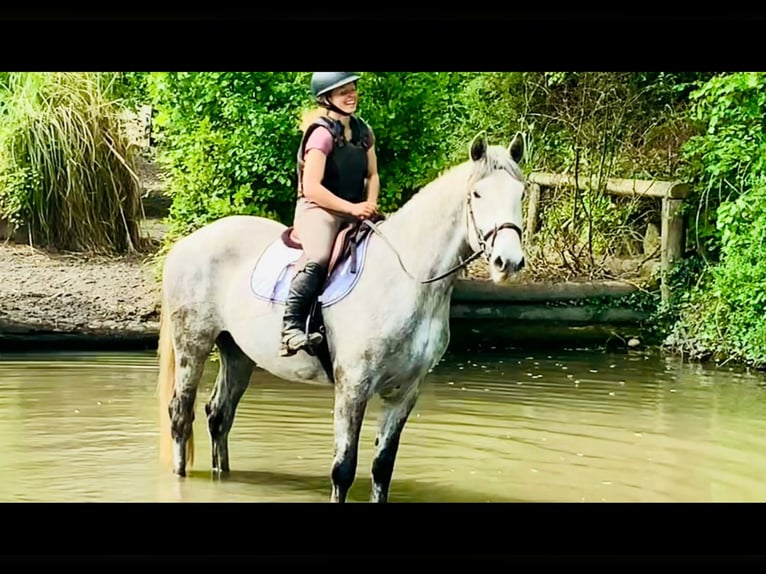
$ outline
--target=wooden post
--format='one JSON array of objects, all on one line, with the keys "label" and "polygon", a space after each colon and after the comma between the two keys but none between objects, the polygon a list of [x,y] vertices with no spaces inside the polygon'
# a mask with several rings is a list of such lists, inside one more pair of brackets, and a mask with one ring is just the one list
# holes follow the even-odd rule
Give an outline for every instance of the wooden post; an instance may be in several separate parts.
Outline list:
[{"label": "wooden post", "polygon": [[531,242],[533,236],[537,229],[539,203],[541,190],[539,185],[535,183],[531,183],[528,187],[528,203],[527,218],[525,226],[525,242]]},{"label": "wooden post", "polygon": [[682,200],[665,197],[662,201],[661,259],[661,293],[663,301],[667,301],[670,295],[670,291],[666,281],[667,273],[682,256],[684,244],[684,222],[680,212]]},{"label": "wooden post", "polygon": [[[689,193],[689,187],[686,183],[674,181],[643,180],[612,178],[607,178],[604,183],[605,192],[614,195],[632,197],[653,197],[662,200],[661,261],[661,295],[664,302],[668,300],[670,291],[666,281],[667,273],[683,254],[684,244],[684,222],[679,213],[682,201]],[[528,178],[529,183],[544,187],[575,186],[576,180],[572,175],[541,172],[532,172]],[[579,189],[583,191],[592,189],[594,183],[587,176],[577,179]]]}]

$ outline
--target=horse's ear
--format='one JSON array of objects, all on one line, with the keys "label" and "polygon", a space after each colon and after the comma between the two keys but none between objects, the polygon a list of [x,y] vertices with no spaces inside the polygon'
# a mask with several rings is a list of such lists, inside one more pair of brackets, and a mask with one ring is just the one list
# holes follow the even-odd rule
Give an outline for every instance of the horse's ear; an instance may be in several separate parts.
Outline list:
[{"label": "horse's ear", "polygon": [[524,152],[524,140],[522,134],[519,132],[517,132],[509,145],[508,150],[511,156],[516,163],[519,163],[523,156]]},{"label": "horse's ear", "polygon": [[477,161],[481,159],[485,156],[487,149],[487,142],[486,135],[483,131],[475,136],[470,145],[470,157],[473,161]]}]

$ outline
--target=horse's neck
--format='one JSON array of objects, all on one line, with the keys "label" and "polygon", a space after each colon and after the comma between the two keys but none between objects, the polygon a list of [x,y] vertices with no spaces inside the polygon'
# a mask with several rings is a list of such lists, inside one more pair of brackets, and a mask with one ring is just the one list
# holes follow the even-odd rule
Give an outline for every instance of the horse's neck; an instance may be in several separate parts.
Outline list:
[{"label": "horse's neck", "polygon": [[[381,230],[389,241],[396,249],[407,271],[419,280],[429,279],[447,271],[467,256],[466,226],[465,197],[468,166],[464,164],[452,169],[423,188],[395,213],[389,216]],[[456,272],[441,280],[428,284],[438,289],[447,289],[454,283]]]}]

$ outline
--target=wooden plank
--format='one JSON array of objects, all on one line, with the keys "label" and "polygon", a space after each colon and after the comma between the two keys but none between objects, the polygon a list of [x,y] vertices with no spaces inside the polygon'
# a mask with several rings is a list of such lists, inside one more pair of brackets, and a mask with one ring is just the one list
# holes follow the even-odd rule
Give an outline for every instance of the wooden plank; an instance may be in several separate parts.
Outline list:
[{"label": "wooden plank", "polygon": [[629,339],[639,334],[636,326],[629,324],[616,325],[602,324],[583,325],[517,321],[510,325],[503,321],[494,321],[463,319],[452,319],[450,326],[450,346],[457,348],[485,348],[494,349],[508,344],[518,348],[537,347],[541,349],[549,349],[554,346],[567,345],[605,345],[623,347]]},{"label": "wooden plank", "polygon": [[[627,308],[608,308],[583,306],[561,307],[550,307],[539,305],[524,305],[512,304],[488,306],[464,304],[452,304],[451,309],[451,319],[471,319],[534,322],[560,324],[578,324],[582,325],[605,324],[634,324],[647,319],[649,315]],[[513,323],[509,323],[508,327],[513,329]]]},{"label": "wooden plank", "polygon": [[145,329],[124,329],[90,328],[86,326],[68,325],[64,327],[38,323],[20,323],[0,318],[0,351],[16,351],[66,349],[128,350],[156,348],[158,336],[158,324],[146,325]]},{"label": "wooden plank", "polygon": [[[641,180],[610,178],[605,181],[605,191],[611,194],[625,196],[645,196],[663,198],[683,199],[689,194],[689,185],[681,182],[671,182],[652,180]],[[570,175],[555,174],[542,172],[532,172],[527,178],[529,182],[546,187],[555,187],[566,186],[575,187],[575,178]],[[581,190],[590,190],[594,184],[588,176],[579,176],[577,182]]]},{"label": "wooden plank", "polygon": [[136,325],[131,327],[124,327],[114,322],[109,326],[93,324],[76,323],[72,322],[64,323],[54,323],[36,319],[23,322],[0,317],[0,337],[67,337],[71,336],[82,337],[89,337],[94,339],[105,338],[143,339],[147,337],[156,337],[159,331],[159,321],[154,321]]},{"label": "wooden plank", "polygon": [[571,282],[541,283],[534,282],[528,283],[512,283],[501,285],[496,285],[488,280],[457,279],[453,292],[453,302],[528,302],[583,299],[593,297],[618,297],[628,295],[638,290],[636,286],[629,283],[617,281]]}]

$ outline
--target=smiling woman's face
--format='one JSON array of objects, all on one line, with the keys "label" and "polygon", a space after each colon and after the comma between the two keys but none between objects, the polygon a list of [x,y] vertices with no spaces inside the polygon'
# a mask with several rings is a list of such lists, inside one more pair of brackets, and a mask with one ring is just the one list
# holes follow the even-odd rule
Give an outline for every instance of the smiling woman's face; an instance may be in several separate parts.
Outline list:
[{"label": "smiling woman's face", "polygon": [[357,94],[356,83],[353,82],[335,89],[331,92],[329,96],[330,101],[337,107],[347,113],[355,113],[357,106]]}]

